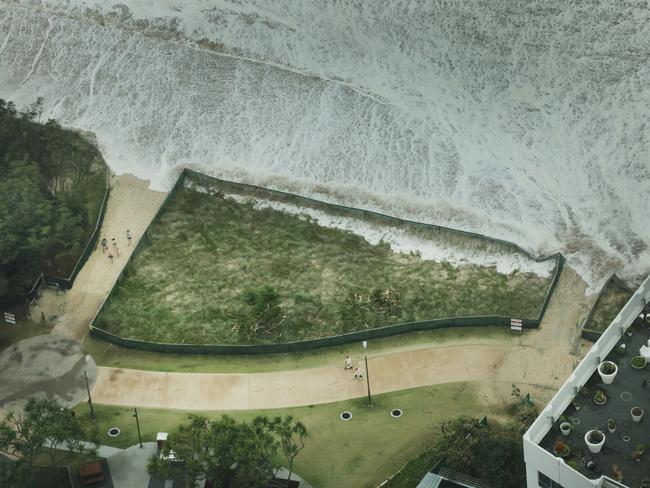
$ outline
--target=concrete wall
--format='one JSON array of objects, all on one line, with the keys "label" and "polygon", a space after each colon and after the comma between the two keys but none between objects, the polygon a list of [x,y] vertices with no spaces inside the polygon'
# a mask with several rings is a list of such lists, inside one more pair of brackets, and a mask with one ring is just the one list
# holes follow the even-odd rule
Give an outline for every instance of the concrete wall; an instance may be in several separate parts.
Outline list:
[{"label": "concrete wall", "polygon": [[538,488],[538,471],[542,472],[548,477],[567,488],[590,488],[602,486],[603,478],[596,480],[590,480],[564,463],[562,459],[543,449],[538,444],[572,401],[579,390],[596,370],[598,365],[614,347],[628,328],[650,300],[650,276],[648,276],[610,325],[603,333],[599,339],[524,435],[523,442],[527,473],[527,488]]}]

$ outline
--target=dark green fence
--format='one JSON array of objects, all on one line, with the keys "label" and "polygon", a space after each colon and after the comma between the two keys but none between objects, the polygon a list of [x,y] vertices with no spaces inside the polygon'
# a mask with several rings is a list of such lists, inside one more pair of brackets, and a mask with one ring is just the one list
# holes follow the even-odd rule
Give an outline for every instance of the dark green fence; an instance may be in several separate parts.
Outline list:
[{"label": "dark green fence", "polygon": [[[90,332],[93,336],[124,347],[156,352],[187,354],[229,354],[244,355],[304,351],[318,348],[336,346],[366,340],[377,339],[412,332],[454,327],[468,327],[500,325],[509,327],[511,318],[507,317],[495,316],[483,316],[479,317],[469,317],[442,319],[392,325],[339,335],[315,339],[284,343],[248,345],[206,345],[161,343],[122,338],[91,325]],[[536,320],[522,319],[523,328],[536,328],[540,323]]]},{"label": "dark green fence", "polygon": [[583,322],[581,330],[581,337],[588,340],[595,342],[599,339],[603,331],[601,331],[591,328],[593,317],[601,301],[609,286],[613,284],[627,291],[633,296],[634,291],[627,286],[619,277],[614,274],[612,274],[605,283],[601,289],[596,300],[587,317]]},{"label": "dark green fence", "polygon": [[105,190],[96,223],[93,231],[82,253],[78,259],[71,273],[67,278],[41,273],[34,282],[29,292],[24,295],[28,301],[33,299],[37,294],[42,284],[54,286],[64,290],[71,289],[78,274],[88,259],[95,247],[101,230],[110,191],[110,187],[109,183],[110,177],[110,171],[108,167],[106,169],[106,183]]},{"label": "dark green fence", "polygon": [[[95,326],[94,322],[110,299],[112,289],[91,323],[90,330],[91,335],[123,347],[156,352],[186,354],[213,354],[236,355],[263,354],[309,350],[392,336],[412,332],[454,327],[499,326],[511,326],[511,317],[493,316],[457,317],[391,325],[328,337],[293,342],[272,344],[236,345],[208,345],[161,343],[120,337]],[[215,187],[228,191],[254,196],[269,196],[304,207],[326,210],[330,213],[334,211],[346,216],[352,215],[390,226],[408,226],[436,232],[447,232],[453,235],[473,238],[480,242],[510,247],[537,262],[555,259],[556,263],[550,285],[537,317],[535,319],[515,317],[522,320],[522,326],[526,329],[539,327],[558,282],[565,260],[561,253],[543,257],[535,257],[514,243],[478,234],[431,224],[427,224],[405,220],[371,211],[327,203],[305,197],[246,184],[230,182],[204,175],[184,168],[174,186],[165,199],[149,227],[135,248],[131,257],[117,281],[116,286],[130,270],[133,261],[146,244],[149,233],[175,194],[185,183],[190,176],[193,180],[204,181]]]}]

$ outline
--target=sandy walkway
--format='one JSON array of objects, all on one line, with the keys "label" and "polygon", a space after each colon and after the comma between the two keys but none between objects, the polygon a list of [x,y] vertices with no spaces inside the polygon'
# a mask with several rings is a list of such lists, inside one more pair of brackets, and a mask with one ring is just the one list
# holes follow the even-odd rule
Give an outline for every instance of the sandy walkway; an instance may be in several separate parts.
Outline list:
[{"label": "sandy walkway", "polygon": [[[570,268],[565,268],[541,328],[515,337],[506,337],[501,341],[478,344],[476,338],[462,339],[436,347],[396,352],[370,357],[371,388],[374,394],[437,384],[459,382],[478,382],[481,386],[481,394],[486,401],[501,401],[509,396],[512,382],[536,387],[538,398],[548,397],[568,376],[590,345],[579,338],[579,322],[586,314],[592,299],[585,296],[586,285]],[[354,381],[352,373],[337,365],[281,372],[242,374],[203,374],[151,372],[100,367],[92,395],[96,402],[106,404],[190,410],[221,410],[274,408],[324,403],[364,396],[366,392],[366,381]],[[46,292],[34,311],[39,318],[41,311],[47,316],[57,315],[54,333],[82,340],[87,333],[88,325],[116,280],[132,249],[126,246],[125,230],[130,227],[135,243],[140,238],[162,202],[166,194],[147,190],[147,183],[129,175],[114,178],[102,235],[109,239],[117,237],[122,255],[112,263],[99,249],[95,251],[78,277],[73,289],[65,293]]]},{"label": "sandy walkway", "polygon": [[[482,394],[486,401],[501,401],[509,395],[512,383],[537,387],[538,398],[550,395],[570,374],[588,346],[579,339],[579,322],[588,310],[589,300],[584,294],[587,285],[570,269],[565,269],[541,330],[526,332],[513,343],[481,345],[472,339],[456,344],[372,357],[369,361],[371,388],[375,394],[437,384],[474,381],[482,385]],[[224,410],[277,408],[325,403],[365,396],[366,382],[354,380],[352,373],[337,365],[295,371],[243,374],[205,374],[152,372],[100,367],[93,393],[96,402],[105,404],[188,410]]]},{"label": "sandy walkway", "polygon": [[[109,240],[116,238],[121,255],[112,262],[99,249],[95,250],[79,274],[72,289],[64,293],[59,293],[44,288],[43,295],[32,312],[32,316],[38,319],[42,313],[47,317],[57,316],[53,333],[71,337],[81,341],[87,333],[89,324],[101,305],[102,301],[106,297],[127,261],[133,248],[148,226],[167,194],[149,190],[147,182],[130,175],[124,175],[111,178],[111,190],[101,235]],[[127,246],[125,231],[130,228],[133,238],[132,247]]]}]

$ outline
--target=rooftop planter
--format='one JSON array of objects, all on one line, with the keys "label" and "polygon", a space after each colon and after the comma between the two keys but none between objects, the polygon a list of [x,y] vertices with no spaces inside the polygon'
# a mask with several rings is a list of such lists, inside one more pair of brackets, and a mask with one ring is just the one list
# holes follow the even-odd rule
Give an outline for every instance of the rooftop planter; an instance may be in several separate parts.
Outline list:
[{"label": "rooftop planter", "polygon": [[647,363],[646,359],[644,357],[640,356],[634,356],[631,360],[631,366],[636,369],[643,369],[646,367]]},{"label": "rooftop planter", "polygon": [[565,458],[570,454],[571,450],[569,445],[562,440],[558,440],[554,443],[554,447],[553,447],[555,455],[562,458]]},{"label": "rooftop planter", "polygon": [[610,361],[602,361],[598,367],[598,372],[604,384],[609,384],[613,383],[616,376],[618,372],[618,367],[614,362]]},{"label": "rooftop planter", "polygon": [[571,423],[567,421],[562,421],[564,422],[561,422],[559,427],[561,432],[564,436],[568,436],[570,433],[572,429],[572,425]]},{"label": "rooftop planter", "polygon": [[592,429],[586,433],[584,439],[586,444],[588,448],[592,453],[596,454],[600,452],[605,442],[605,437],[604,433],[596,429]]},{"label": "rooftop planter", "polygon": [[616,424],[614,420],[612,419],[608,419],[607,424],[608,432],[613,434],[616,430]]},{"label": "rooftop planter", "polygon": [[594,403],[597,405],[604,405],[607,401],[607,397],[605,393],[601,390],[597,390],[593,398]]},{"label": "rooftop planter", "polygon": [[644,414],[644,410],[640,407],[633,407],[630,412],[631,414],[632,420],[635,422],[640,422]]}]

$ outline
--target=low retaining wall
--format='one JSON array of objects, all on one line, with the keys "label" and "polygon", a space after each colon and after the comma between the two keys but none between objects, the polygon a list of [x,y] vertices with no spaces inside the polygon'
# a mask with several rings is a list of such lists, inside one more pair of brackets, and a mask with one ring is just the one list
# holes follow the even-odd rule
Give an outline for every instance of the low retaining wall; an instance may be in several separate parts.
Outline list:
[{"label": "low retaining wall", "polygon": [[115,287],[119,285],[131,262],[139,253],[148,239],[149,230],[158,222],[160,216],[176,193],[184,184],[188,176],[225,188],[256,195],[273,195],[306,207],[333,209],[359,217],[376,220],[393,225],[411,225],[430,230],[446,231],[460,235],[484,240],[489,243],[504,245],[524,254],[534,261],[556,260],[552,280],[537,317],[533,319],[517,317],[522,320],[522,328],[539,328],[558,282],[565,260],[561,253],[543,257],[535,257],[514,243],[477,234],[435,225],[414,222],[370,211],[358,209],[322,202],[305,197],[249,185],[225,181],[195,172],[191,170],[184,169],[158,211],[147,230],[133,251],[130,259],[90,325],[90,335],[123,347],[156,352],[184,354],[213,354],[236,355],[262,354],[303,351],[386,337],[413,332],[453,327],[504,326],[511,327],[511,317],[491,316],[445,318],[416,322],[391,325],[329,337],[277,344],[233,345],[207,345],[160,343],[120,337],[98,327],[94,323],[108,301]]}]

